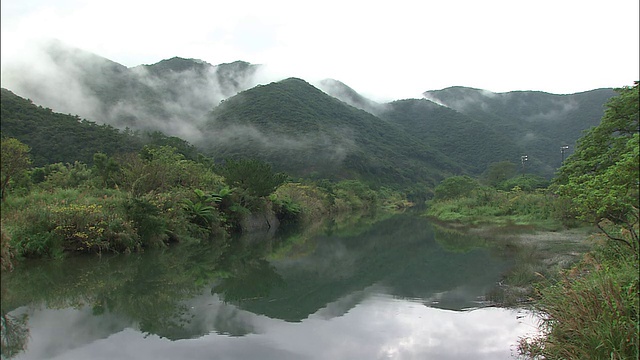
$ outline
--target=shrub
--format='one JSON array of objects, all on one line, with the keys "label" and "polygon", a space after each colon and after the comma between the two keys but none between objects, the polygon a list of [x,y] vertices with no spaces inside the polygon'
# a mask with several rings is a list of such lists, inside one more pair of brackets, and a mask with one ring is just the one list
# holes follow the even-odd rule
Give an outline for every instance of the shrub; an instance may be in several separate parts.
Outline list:
[{"label": "shrub", "polygon": [[13,258],[15,257],[14,250],[10,244],[10,239],[8,233],[4,231],[4,226],[0,226],[0,270],[13,270]]},{"label": "shrub", "polygon": [[360,209],[366,209],[377,208],[379,199],[377,193],[365,184],[357,180],[344,180],[335,184],[333,188],[334,203],[333,210],[338,211],[344,211]]},{"label": "shrub", "polygon": [[92,193],[85,191],[59,189],[55,192],[35,191],[24,197],[11,202],[7,207],[3,207],[3,222],[19,255],[30,257],[59,257],[66,251],[90,253],[108,251],[131,251],[140,248],[139,237],[131,222],[125,219],[121,205],[121,193],[114,190],[106,190]]},{"label": "shrub", "polygon": [[288,183],[281,186],[276,190],[272,199],[275,206],[276,213],[281,221],[287,219],[291,220],[293,218],[297,219],[300,217],[305,220],[319,217],[328,213],[329,202],[327,194],[314,185],[297,183]]},{"label": "shrub", "polygon": [[472,191],[480,187],[477,181],[468,176],[464,175],[465,176],[455,176],[444,179],[434,190],[435,195],[434,199],[441,200],[451,199],[471,195]]},{"label": "shrub", "polygon": [[140,239],[142,247],[155,247],[164,245],[169,237],[167,233],[167,225],[165,219],[161,217],[159,209],[151,203],[144,197],[128,199],[123,203],[127,219],[133,224]]},{"label": "shrub", "polygon": [[536,306],[543,319],[541,324],[542,336],[522,340],[519,347],[520,354],[535,357],[543,357],[547,359],[637,359],[639,355],[639,342],[638,263],[634,253],[628,247],[610,243],[586,257],[582,262],[565,274],[559,282],[545,285],[540,291],[541,298]]}]

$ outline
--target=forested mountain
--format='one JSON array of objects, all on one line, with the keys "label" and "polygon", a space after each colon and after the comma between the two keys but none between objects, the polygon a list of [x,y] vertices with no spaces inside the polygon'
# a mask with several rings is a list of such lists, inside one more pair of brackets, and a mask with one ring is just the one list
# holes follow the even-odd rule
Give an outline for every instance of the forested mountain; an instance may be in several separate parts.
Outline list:
[{"label": "forested mountain", "polygon": [[42,166],[54,163],[73,163],[77,161],[91,165],[93,161],[93,155],[99,151],[110,156],[118,154],[140,151],[144,145],[169,145],[174,147],[187,158],[194,159],[198,157],[198,152],[191,144],[180,138],[167,136],[157,131],[141,133],[126,129],[120,130],[110,125],[96,123],[75,115],[68,115],[55,112],[51,109],[36,105],[32,101],[20,97],[6,89],[0,89],[0,131],[2,136],[16,138],[31,148],[30,155],[34,166]]},{"label": "forested mountain", "polygon": [[441,151],[454,161],[462,166],[472,174],[479,174],[486,170],[488,165],[495,162],[506,161],[518,162],[523,151],[519,145],[513,139],[482,122],[449,108],[438,105],[426,99],[407,99],[391,102],[385,106],[384,111],[380,111],[380,117],[389,121],[399,126],[407,132],[418,138],[421,142]]},{"label": "forested mountain", "polygon": [[112,155],[119,152],[138,151],[142,146],[138,138],[127,132],[123,132],[109,125],[104,124],[100,125],[77,116],[67,115],[54,112],[50,109],[35,105],[29,100],[20,97],[5,89],[0,89],[0,128],[2,136],[13,137],[32,148],[30,153],[34,166],[42,166],[56,162],[71,163],[77,161],[92,163],[93,156],[97,151]]},{"label": "forested mountain", "polygon": [[518,144],[522,151],[522,155],[526,154],[539,173],[549,176],[553,174],[562,160],[560,148],[565,145],[569,145],[565,158],[573,151],[577,139],[583,135],[583,131],[599,124],[604,112],[604,103],[616,93],[612,89],[600,89],[568,95],[558,95],[535,91],[518,91],[503,93],[495,93],[484,90],[462,87],[451,87],[441,90],[424,92],[426,98],[455,110],[489,126]]},{"label": "forested mountain", "polygon": [[274,83],[255,87],[228,99],[212,111],[207,122],[203,127],[204,140],[195,144],[216,158],[257,157],[274,164],[276,168],[300,176],[331,178],[363,178],[372,182],[387,184],[409,185],[414,183],[433,184],[447,174],[458,173],[465,170],[463,166],[452,161],[443,153],[405,131],[400,127],[364,111],[355,108],[330,96],[301,79],[291,78]]},{"label": "forested mountain", "polygon": [[254,86],[253,76],[258,66],[240,61],[215,66],[200,60],[174,57],[151,65],[145,65],[129,68],[94,54],[68,46],[56,41],[51,41],[41,47],[36,62],[5,64],[3,71],[3,86],[23,97],[28,98],[38,104],[63,113],[75,114],[99,123],[106,123],[121,129],[127,127],[140,130],[156,130],[190,140],[197,135],[196,128],[209,111],[222,100],[240,91]]},{"label": "forested mountain", "polygon": [[350,105],[359,109],[364,110],[375,115],[377,115],[384,110],[385,105],[366,98],[345,84],[337,80],[331,79],[325,79],[320,81],[317,85],[319,88],[328,94]]},{"label": "forested mountain", "polygon": [[[338,80],[326,79],[317,85],[322,91],[300,79],[292,79],[256,86],[261,66],[239,61],[215,66],[199,60],[174,57],[154,64],[129,68],[96,55],[52,41],[43,47],[38,61],[27,64],[6,64],[2,82],[18,95],[51,109],[34,110],[30,122],[37,118],[48,119],[44,112],[48,111],[53,119],[62,117],[52,111],[79,115],[69,117],[63,125],[20,124],[3,112],[3,131],[4,135],[19,134],[39,154],[38,139],[42,145],[69,130],[69,124],[79,123],[87,129],[107,124],[121,130],[157,131],[167,138],[187,140],[220,161],[227,157],[253,156],[272,162],[275,168],[301,176],[336,178],[364,178],[383,184],[432,184],[446,174],[480,174],[493,162],[510,161],[519,165],[521,155],[528,155],[527,172],[551,178],[561,163],[560,146],[569,145],[565,158],[572,152],[575,142],[585,130],[599,123],[606,100],[615,94],[612,89],[601,89],[570,95],[557,95],[532,91],[494,93],[483,90],[461,87],[424,92],[425,99],[406,99],[383,104],[366,98]],[[96,147],[78,137],[77,144],[53,153],[69,152],[55,161],[69,161],[75,153],[82,161],[88,156],[76,147],[84,143]],[[113,140],[113,146],[126,150],[133,146]],[[82,129],[73,136],[91,136]],[[96,124],[79,121],[80,116]],[[12,98],[3,91],[3,98]],[[190,146],[182,140],[184,149]]]}]

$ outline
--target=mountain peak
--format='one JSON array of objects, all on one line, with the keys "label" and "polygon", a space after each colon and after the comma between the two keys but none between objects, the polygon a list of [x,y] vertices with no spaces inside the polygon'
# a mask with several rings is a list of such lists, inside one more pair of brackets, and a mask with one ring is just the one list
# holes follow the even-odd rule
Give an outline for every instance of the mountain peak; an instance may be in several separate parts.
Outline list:
[{"label": "mountain peak", "polygon": [[326,93],[356,108],[366,111],[372,114],[378,114],[382,111],[383,105],[380,104],[363,96],[342,82],[337,80],[328,78],[320,81],[318,84],[319,88]]},{"label": "mountain peak", "polygon": [[141,65],[146,69],[153,74],[158,74],[166,72],[174,72],[178,73],[190,70],[202,71],[204,69],[213,67],[212,65],[202,60],[196,59],[189,59],[178,57],[173,57],[169,59],[162,60],[154,64],[148,65]]}]

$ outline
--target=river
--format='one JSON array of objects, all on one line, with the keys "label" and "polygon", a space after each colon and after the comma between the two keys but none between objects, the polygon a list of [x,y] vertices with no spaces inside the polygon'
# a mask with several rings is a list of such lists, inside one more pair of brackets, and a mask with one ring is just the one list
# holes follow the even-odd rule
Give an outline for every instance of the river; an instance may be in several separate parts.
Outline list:
[{"label": "river", "polygon": [[420,359],[512,359],[516,354],[518,338],[536,333],[535,318],[525,310],[495,307],[487,298],[506,272],[513,266],[513,261],[495,249],[479,245],[468,239],[440,233],[425,219],[414,215],[399,214],[376,219],[364,217],[348,222],[331,222],[312,228],[285,231],[274,234],[254,234],[221,242],[177,245],[166,249],[150,250],[140,254],[74,257],[61,260],[26,261],[2,277],[2,358],[29,359]]}]

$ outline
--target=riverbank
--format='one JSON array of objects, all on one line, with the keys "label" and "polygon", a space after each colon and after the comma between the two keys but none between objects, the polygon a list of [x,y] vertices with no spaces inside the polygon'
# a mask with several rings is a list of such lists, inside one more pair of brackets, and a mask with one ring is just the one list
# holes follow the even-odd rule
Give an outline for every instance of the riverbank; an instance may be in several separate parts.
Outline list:
[{"label": "riverbank", "polygon": [[638,258],[633,248],[612,240],[594,227],[582,227],[552,231],[532,225],[513,225],[509,226],[448,224],[439,223],[451,231],[464,232],[468,238],[481,239],[483,246],[496,249],[496,253],[513,258],[513,266],[489,295],[488,300],[500,307],[525,307],[539,314],[541,321],[538,325],[541,334],[535,337],[521,339],[518,350],[525,358],[612,358],[618,359],[638,357]]},{"label": "riverbank", "polygon": [[506,273],[496,289],[488,295],[489,300],[497,305],[509,307],[531,304],[536,296],[536,286],[543,281],[557,279],[563,271],[578,263],[587,253],[593,249],[597,241],[596,230],[592,227],[586,226],[568,229],[550,230],[546,227],[530,224],[514,225],[496,225],[500,222],[480,225],[465,224],[458,222],[442,222],[432,219],[437,230],[442,233],[455,233],[458,237],[467,239],[469,247],[480,246],[494,249],[498,256],[504,256],[513,261],[513,266],[510,271]]}]

